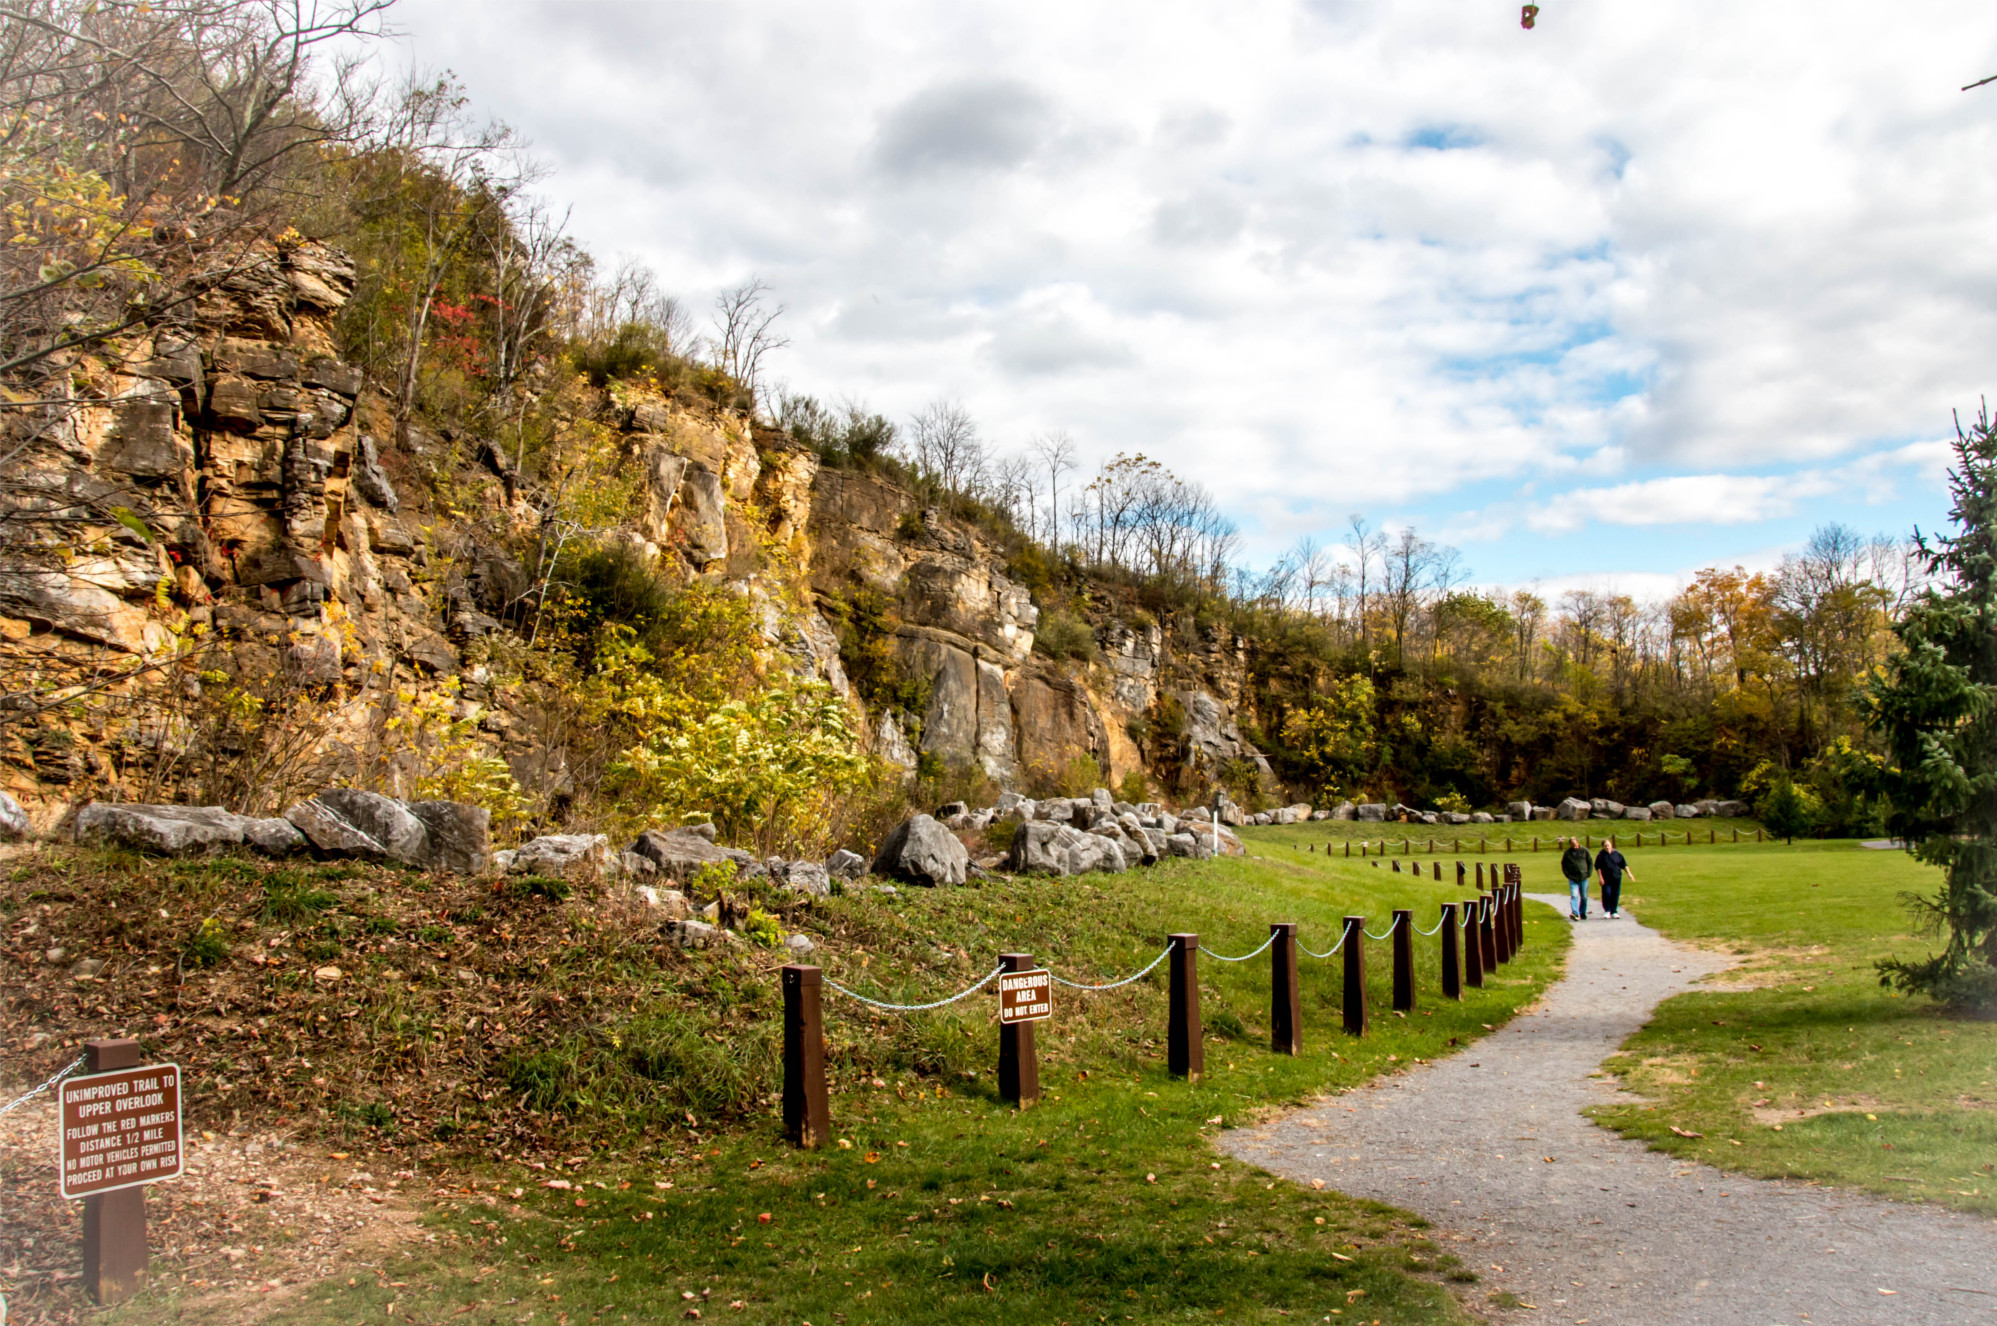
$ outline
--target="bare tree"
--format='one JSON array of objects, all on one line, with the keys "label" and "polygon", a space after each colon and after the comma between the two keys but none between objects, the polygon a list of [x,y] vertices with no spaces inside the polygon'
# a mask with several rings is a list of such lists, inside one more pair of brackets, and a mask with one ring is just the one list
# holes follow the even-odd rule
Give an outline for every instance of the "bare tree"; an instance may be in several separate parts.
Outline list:
[{"label": "bare tree", "polygon": [[946,494],[978,495],[987,479],[987,456],[974,420],[960,403],[939,397],[912,417],[908,450],[920,477]]},{"label": "bare tree", "polygon": [[1049,522],[1050,544],[1058,554],[1060,525],[1059,500],[1062,476],[1076,469],[1078,464],[1076,447],[1071,437],[1064,431],[1057,430],[1043,433],[1032,442],[1031,448],[1048,474],[1050,513]]},{"label": "bare tree", "polygon": [[1394,628],[1397,664],[1404,668],[1406,663],[1406,641],[1410,626],[1420,605],[1434,561],[1435,549],[1411,527],[1404,527],[1384,551],[1382,558],[1382,593]]},{"label": "bare tree", "polygon": [[717,365],[756,396],[765,358],[771,352],[789,346],[789,339],[775,330],[775,324],[786,310],[784,305],[769,306],[765,300],[771,290],[759,277],[717,295],[714,344]]},{"label": "bare tree", "polygon": [[1361,515],[1354,513],[1348,517],[1348,534],[1345,545],[1352,553],[1357,586],[1357,615],[1359,639],[1363,649],[1370,649],[1369,618],[1369,568],[1376,557],[1384,556],[1386,549],[1385,534],[1372,529]]}]

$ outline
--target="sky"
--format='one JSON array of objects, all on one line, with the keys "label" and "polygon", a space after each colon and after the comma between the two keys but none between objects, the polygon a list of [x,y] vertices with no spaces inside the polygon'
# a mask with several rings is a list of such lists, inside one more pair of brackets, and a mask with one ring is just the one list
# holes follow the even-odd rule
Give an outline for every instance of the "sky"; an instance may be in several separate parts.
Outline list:
[{"label": "sky", "polygon": [[1997,386],[1997,88],[1959,89],[1997,70],[1997,7],[1986,0],[1544,0],[1533,31],[1504,0],[1303,0],[1299,3],[750,0],[601,3],[404,0],[395,57],[456,74],[475,103],[520,130],[552,172],[540,187],[604,264],[633,256],[703,315],[719,290],[758,277],[786,309],[769,376],[822,399],[856,398],[899,420],[941,397],[960,401],[1001,450],[1065,429],[1090,463],[1138,451],[1207,486],[1241,527],[1250,560],[1266,562],[1303,535],[1336,544],[1353,513],[1458,547],[1474,583],[1668,592],[1702,565],[1770,566],[1827,520],[1898,535],[1944,522],[1951,419]]}]

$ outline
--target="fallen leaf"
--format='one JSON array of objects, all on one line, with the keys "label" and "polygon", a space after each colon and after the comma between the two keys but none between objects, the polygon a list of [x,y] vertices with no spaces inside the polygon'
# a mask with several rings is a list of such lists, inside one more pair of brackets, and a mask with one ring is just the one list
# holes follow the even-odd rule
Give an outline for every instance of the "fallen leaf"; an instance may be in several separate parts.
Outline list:
[{"label": "fallen leaf", "polygon": [[1671,1125],[1669,1131],[1680,1137],[1696,1139],[1705,1136],[1701,1133],[1680,1128],[1675,1125]]}]

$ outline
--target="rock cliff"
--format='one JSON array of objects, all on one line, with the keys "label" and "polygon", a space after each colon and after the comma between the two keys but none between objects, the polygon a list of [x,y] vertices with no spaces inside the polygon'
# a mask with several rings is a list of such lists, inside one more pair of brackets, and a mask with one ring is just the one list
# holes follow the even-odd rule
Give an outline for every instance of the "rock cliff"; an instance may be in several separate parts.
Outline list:
[{"label": "rock cliff", "polygon": [[[359,750],[358,736],[389,707],[444,688],[530,788],[566,778],[559,754],[479,661],[523,627],[541,585],[509,551],[547,519],[500,443],[413,424],[397,429],[387,402],[341,354],[336,317],[353,292],[353,267],[339,252],[305,242],[275,250],[201,301],[189,316],[68,363],[67,399],[9,412],[6,519],[0,521],[0,782],[47,832],[93,797],[172,799],[176,759],[189,736],[159,693],[167,659],[199,653],[203,669],[348,696],[324,712],[325,730],[297,738]],[[826,681],[848,698],[879,753],[900,763],[972,764],[1007,786],[1049,780],[1086,754],[1114,780],[1144,770],[1162,787],[1192,789],[1222,762],[1255,755],[1236,723],[1246,684],[1242,652],[1222,631],[1154,621],[1106,594],[1088,596],[1093,658],[1056,660],[1033,648],[1042,612],[985,530],[922,503],[882,473],[825,468],[815,453],[742,413],[704,400],[614,383],[586,407],[612,440],[617,478],[636,493],[626,519],[604,536],[753,598],[773,664]],[[866,622],[906,683],[896,704],[863,694],[841,656],[858,644],[850,606],[861,595],[880,607]],[[392,757],[372,774],[398,795]]]}]

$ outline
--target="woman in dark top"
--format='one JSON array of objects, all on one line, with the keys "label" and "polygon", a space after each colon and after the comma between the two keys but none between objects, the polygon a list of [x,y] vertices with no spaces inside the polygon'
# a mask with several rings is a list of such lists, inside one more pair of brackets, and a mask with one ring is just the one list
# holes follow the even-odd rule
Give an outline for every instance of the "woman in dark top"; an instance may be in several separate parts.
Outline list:
[{"label": "woman in dark top", "polygon": [[1594,859],[1594,867],[1601,880],[1601,901],[1604,912],[1610,917],[1618,917],[1621,884],[1624,877],[1634,878],[1624,855],[1615,848],[1613,838],[1606,838],[1603,847]]}]

